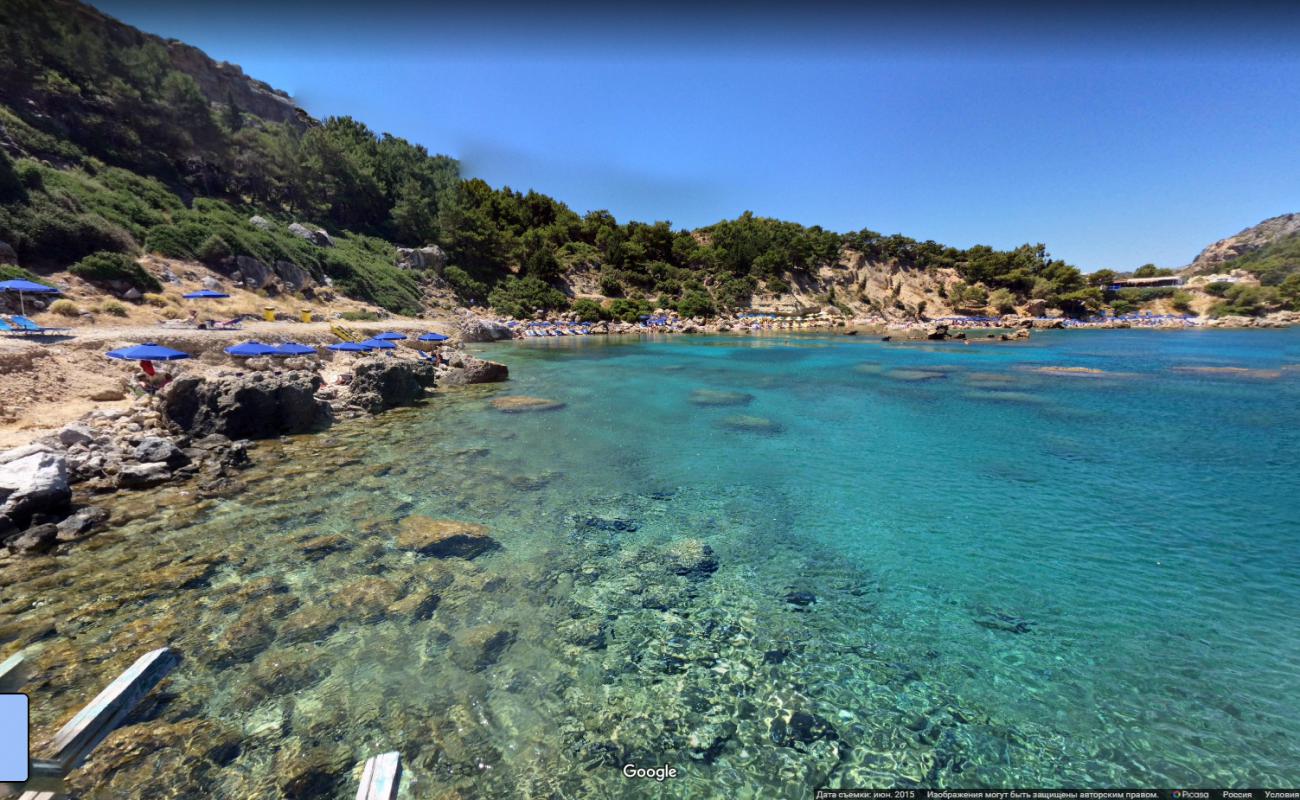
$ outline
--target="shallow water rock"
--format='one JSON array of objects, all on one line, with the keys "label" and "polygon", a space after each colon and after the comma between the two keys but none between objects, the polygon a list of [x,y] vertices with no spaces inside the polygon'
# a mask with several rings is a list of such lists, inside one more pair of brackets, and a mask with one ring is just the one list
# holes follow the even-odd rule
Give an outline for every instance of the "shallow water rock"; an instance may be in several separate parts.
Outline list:
[{"label": "shallow water rock", "polygon": [[5,543],[11,552],[22,555],[38,555],[48,552],[54,548],[57,543],[58,529],[56,525],[47,523],[29,528],[21,533],[8,539]]},{"label": "shallow water rock", "polygon": [[172,478],[172,469],[165,463],[141,463],[123,465],[116,474],[115,485],[120,488],[129,489],[136,489],[154,486],[164,483]]},{"label": "shallow water rock", "polygon": [[143,438],[135,448],[134,453],[135,459],[142,463],[164,463],[173,469],[186,464],[189,460],[179,448],[170,440],[155,436],[148,436]]},{"label": "shallow water rock", "polygon": [[328,662],[314,646],[298,646],[294,647],[266,650],[256,659],[237,686],[237,690],[234,694],[234,703],[237,708],[248,710],[270,698],[302,690],[320,681],[328,672]]},{"label": "shallow water rock", "polygon": [[822,717],[805,711],[794,711],[788,718],[779,716],[770,723],[769,733],[771,741],[778,746],[794,748],[798,745],[809,745],[821,739],[834,740],[839,738],[838,733],[829,721]]},{"label": "shallow water rock", "polygon": [[565,407],[565,403],[544,398],[515,395],[495,398],[490,402],[494,408],[505,413],[518,413],[536,411],[545,411],[558,410]]},{"label": "shallow water rock", "polygon": [[579,521],[579,527],[584,528],[614,533],[633,532],[639,530],[639,524],[633,520],[621,518],[610,518],[591,516]]},{"label": "shallow water rock", "polygon": [[697,389],[691,393],[689,400],[692,404],[700,406],[733,406],[746,405],[752,402],[755,396],[741,392],[703,389]]},{"label": "shallow water rock", "polygon": [[273,642],[276,636],[276,630],[271,620],[278,615],[262,603],[248,608],[234,620],[218,638],[214,650],[215,662],[226,665],[250,660]]},{"label": "shallow water rock", "polygon": [[975,624],[987,629],[1016,634],[1023,634],[1031,632],[1033,625],[1030,621],[1016,615],[998,611],[987,611],[974,619]]},{"label": "shallow water rock", "polygon": [[308,539],[298,546],[305,557],[311,560],[318,560],[330,554],[350,549],[352,545],[348,539],[340,534],[325,534]]},{"label": "shallow water rock", "polygon": [[58,541],[63,542],[76,541],[98,531],[106,525],[110,517],[109,513],[106,509],[96,506],[89,506],[79,509],[65,519],[58,523]]},{"label": "shallow water rock", "polygon": [[313,800],[335,796],[351,772],[354,760],[351,751],[343,745],[324,745],[305,749],[286,747],[277,752],[274,771],[277,785],[284,798],[288,800]]},{"label": "shallow water rock", "polygon": [[406,518],[402,521],[397,539],[398,548],[417,551],[421,555],[443,558],[454,557],[471,559],[499,547],[498,543],[487,534],[488,528],[482,525],[454,520],[437,520],[417,515]]},{"label": "shallow water rock", "polygon": [[946,373],[938,370],[906,369],[892,369],[882,373],[888,378],[895,380],[907,382],[921,382],[942,379],[946,377]]},{"label": "shallow water rock", "polygon": [[698,539],[688,538],[675,541],[669,546],[664,555],[664,562],[670,572],[695,580],[707,578],[718,569],[719,562],[712,548]]},{"label": "shallow water rock", "polygon": [[324,605],[312,605],[301,608],[285,617],[278,631],[278,639],[287,643],[295,643],[317,641],[325,638],[337,630],[340,624],[339,612]]},{"label": "shallow water rock", "polygon": [[563,621],[557,627],[557,631],[564,640],[574,645],[594,650],[604,649],[607,642],[607,626],[606,621],[597,616],[591,615]]},{"label": "shallow water rock", "polygon": [[176,722],[154,721],[117,728],[94,750],[93,757],[68,777],[66,786],[77,796],[136,797],[140,786],[149,786],[151,797],[198,797],[210,795],[210,777],[214,770],[234,760],[241,750],[240,732],[233,726],[205,719],[189,719]]},{"label": "shallow water rock", "polygon": [[800,609],[803,609],[818,601],[814,593],[806,591],[792,591],[784,596],[785,602]]},{"label": "shallow water rock", "polygon": [[720,422],[721,426],[727,429],[740,432],[763,434],[778,434],[784,429],[779,423],[764,417],[749,415],[737,415],[725,418]]},{"label": "shallow water rock", "polygon": [[389,606],[397,601],[402,595],[402,588],[393,582],[379,577],[365,577],[344,585],[332,594],[328,605],[341,611],[346,619],[364,622],[373,622],[383,617]]},{"label": "shallow water rock", "polygon": [[421,620],[429,618],[440,602],[441,598],[431,586],[422,586],[414,589],[404,597],[388,606],[386,612],[389,616],[400,617],[405,617],[415,620]]},{"label": "shallow water rock", "polygon": [[181,377],[171,383],[162,394],[162,408],[166,418],[191,435],[203,437],[215,433],[233,439],[261,439],[309,431],[322,425],[328,418],[328,405],[315,396],[322,380],[317,373],[301,371],[280,373],[261,372],[228,374],[205,378],[193,376]]},{"label": "shallow water rock", "polygon": [[480,671],[495,664],[516,639],[516,632],[494,624],[486,624],[464,630],[455,639],[451,652],[451,660],[466,671]]},{"label": "shallow water rock", "polygon": [[460,386],[505,381],[510,377],[507,365],[471,356],[461,353],[451,355],[448,365],[439,370],[438,381],[439,386]]}]

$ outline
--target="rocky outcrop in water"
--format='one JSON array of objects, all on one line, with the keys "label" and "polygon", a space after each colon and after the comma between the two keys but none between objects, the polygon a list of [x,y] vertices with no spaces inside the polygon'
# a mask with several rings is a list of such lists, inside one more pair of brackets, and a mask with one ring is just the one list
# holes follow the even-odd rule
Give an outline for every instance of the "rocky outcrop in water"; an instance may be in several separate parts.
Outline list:
[{"label": "rocky outcrop in water", "polygon": [[27,527],[36,519],[66,511],[71,495],[66,457],[50,445],[34,444],[0,454],[0,537],[8,537]]},{"label": "rocky outcrop in water", "polygon": [[468,355],[455,350],[449,357],[448,363],[438,370],[438,384],[445,386],[455,386],[505,381],[509,376],[509,371],[506,365]]},{"label": "rocky outcrop in water", "polygon": [[304,371],[277,373],[254,372],[218,376],[214,378],[182,377],[170,384],[162,395],[162,411],[168,420],[187,433],[198,436],[217,434],[233,439],[259,439],[310,431],[324,425],[329,419],[328,405],[314,396],[322,381],[318,374]]},{"label": "rocky outcrop in water", "polygon": [[469,342],[487,342],[513,339],[514,333],[510,327],[502,323],[471,316],[467,316],[460,321],[460,333],[462,341]]},{"label": "rocky outcrop in water", "polygon": [[436,366],[428,362],[401,360],[380,356],[373,356],[358,360],[353,366],[353,375],[350,385],[350,403],[372,413],[378,413],[387,409],[412,404],[423,397],[426,389],[436,384]]}]

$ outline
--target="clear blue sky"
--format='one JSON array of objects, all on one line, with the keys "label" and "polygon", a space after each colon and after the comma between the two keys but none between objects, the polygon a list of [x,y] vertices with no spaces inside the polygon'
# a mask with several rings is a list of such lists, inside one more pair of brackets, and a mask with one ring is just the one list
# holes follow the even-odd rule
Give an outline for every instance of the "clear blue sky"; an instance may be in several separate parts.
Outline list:
[{"label": "clear blue sky", "polygon": [[1086,269],[1185,265],[1205,244],[1275,215],[1300,209],[1300,6],[1234,6],[1218,18],[1212,6],[1186,6],[1180,16],[1153,6],[1096,3],[1051,13],[1016,3],[974,13],[955,3],[909,12],[898,6],[715,6],[662,3],[629,14],[609,5],[491,5],[455,10],[411,3],[226,3],[211,7],[146,0],[99,0],[97,7],[146,31],[182,39],[290,93],[315,117],[345,114],[461,159],[466,176],[554,195],[579,212],[606,207],[618,217],[697,227],[747,211],[845,231],[864,227],[957,245],[1045,242],[1053,254]]}]

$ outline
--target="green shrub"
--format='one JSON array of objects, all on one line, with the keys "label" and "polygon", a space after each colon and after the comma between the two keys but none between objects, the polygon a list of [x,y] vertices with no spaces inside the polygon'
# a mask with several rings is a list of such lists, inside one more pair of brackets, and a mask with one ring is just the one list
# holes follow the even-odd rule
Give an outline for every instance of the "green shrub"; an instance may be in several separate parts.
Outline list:
[{"label": "green shrub", "polygon": [[609,297],[619,297],[623,295],[624,291],[623,284],[615,275],[606,273],[601,275],[599,281],[599,287],[602,295]]},{"label": "green shrub", "polygon": [[768,291],[774,294],[789,294],[791,291],[791,286],[783,279],[779,277],[768,277],[764,282]]},{"label": "green shrub", "polygon": [[473,278],[464,270],[457,266],[451,265],[446,267],[443,273],[444,278],[452,288],[459,298],[465,301],[481,301],[487,297],[489,290],[486,284]]},{"label": "green shrub", "polygon": [[151,292],[143,295],[142,299],[145,303],[155,307],[162,308],[170,304],[167,297],[161,294]]},{"label": "green shrub", "polygon": [[494,287],[489,295],[488,301],[493,308],[512,317],[523,318],[540,311],[550,311],[566,309],[569,304],[568,299],[563,293],[531,275],[522,279],[511,277]]},{"label": "green shrub", "polygon": [[47,311],[66,317],[74,317],[79,316],[81,312],[78,306],[70,300],[66,299],[59,299],[50,304]]},{"label": "green shrub", "polygon": [[1282,305],[1282,298],[1276,288],[1246,284],[1234,284],[1226,292],[1223,300],[1216,304],[1211,311],[1213,316],[1257,316],[1276,309]]},{"label": "green shrub", "polygon": [[211,234],[201,243],[195,252],[198,260],[206,264],[216,264],[233,255],[230,247],[223,238],[216,234]]},{"label": "green shrub", "polygon": [[1171,298],[1171,306],[1177,311],[1183,313],[1187,313],[1191,311],[1193,298],[1192,294],[1186,291],[1179,290],[1174,293]]},{"label": "green shrub", "polygon": [[700,291],[689,291],[684,294],[682,298],[677,304],[676,309],[683,317],[709,317],[715,315],[715,308],[712,300],[707,293]]},{"label": "green shrub", "polygon": [[595,301],[588,298],[582,298],[573,302],[571,309],[577,316],[580,321],[587,322],[595,322],[608,319],[610,315],[607,310]]},{"label": "green shrub", "polygon": [[142,291],[161,292],[162,287],[159,281],[146,271],[130,257],[120,253],[106,252],[98,252],[87,256],[69,268],[69,272],[88,281],[101,284],[113,281],[123,281]]},{"label": "green shrub", "polygon": [[988,300],[989,305],[993,307],[997,312],[1004,314],[1015,312],[1016,299],[1015,295],[1009,290],[1004,288],[999,288],[990,293]]},{"label": "green shrub", "polygon": [[100,311],[109,315],[119,317],[124,317],[128,316],[128,310],[123,304],[115,300],[111,300],[101,304]]},{"label": "green shrub", "polygon": [[21,267],[14,265],[0,264],[0,281],[7,280],[22,280],[37,281],[36,276]]},{"label": "green shrub", "polygon": [[611,302],[608,312],[613,319],[631,323],[638,321],[640,317],[651,313],[652,309],[649,303],[643,300],[624,298],[618,298]]},{"label": "green shrub", "polygon": [[1213,296],[1222,298],[1226,296],[1228,292],[1235,284],[1229,282],[1217,281],[1204,286],[1204,291]]},{"label": "green shrub", "polygon": [[340,313],[339,317],[344,320],[349,321],[377,321],[381,319],[380,315],[374,312],[366,310],[361,310],[357,311],[345,311]]}]

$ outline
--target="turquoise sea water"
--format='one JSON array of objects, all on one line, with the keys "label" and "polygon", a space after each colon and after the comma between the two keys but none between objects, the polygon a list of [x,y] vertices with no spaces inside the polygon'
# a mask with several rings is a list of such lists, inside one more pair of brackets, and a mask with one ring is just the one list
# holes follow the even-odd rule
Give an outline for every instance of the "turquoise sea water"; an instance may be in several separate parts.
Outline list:
[{"label": "turquoise sea water", "polygon": [[[62,560],[64,592],[86,587],[69,608],[25,607],[22,583],[7,589],[5,612],[32,625],[57,612],[60,636],[99,656],[97,669],[75,673],[89,687],[119,666],[122,631],[157,626],[187,657],[168,699],[136,722],[218,721],[238,731],[238,752],[203,750],[195,763],[129,761],[89,790],[89,796],[188,796],[352,796],[355,762],[386,749],[400,749],[408,766],[406,796],[521,797],[809,797],[816,787],[1286,786],[1300,781],[1300,331],[1048,332],[1019,344],[882,343],[866,336],[791,336],[530,341],[481,349],[511,367],[509,384],[440,393],[428,405],[263,448],[242,492],[198,502],[177,493]],[[416,515],[484,524],[500,548],[471,560],[422,558],[393,544],[401,520]],[[130,571],[198,561],[176,591],[126,594],[98,575],[106,562]],[[79,698],[50,654],[46,687],[65,686],[36,722],[48,728]],[[489,403],[502,395],[532,395],[565,403],[559,410],[504,414]],[[319,609],[336,616],[308,637],[288,633],[286,614]],[[324,763],[307,793],[276,774],[288,760]],[[676,766],[680,776],[659,783],[622,777],[623,764]],[[425,587],[442,598],[427,614],[391,602]],[[336,533],[345,545],[304,557],[303,540]],[[259,646],[230,653],[251,627]]]}]

